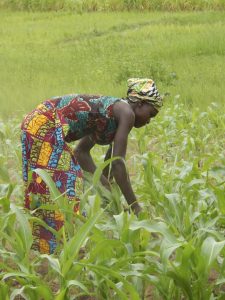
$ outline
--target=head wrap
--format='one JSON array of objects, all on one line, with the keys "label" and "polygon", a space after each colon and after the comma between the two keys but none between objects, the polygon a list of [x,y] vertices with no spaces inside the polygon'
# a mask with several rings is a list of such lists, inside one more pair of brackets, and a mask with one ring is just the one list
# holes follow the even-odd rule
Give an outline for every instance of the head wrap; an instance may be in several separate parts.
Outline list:
[{"label": "head wrap", "polygon": [[144,79],[136,78],[131,78],[126,82],[128,82],[128,86],[127,97],[131,102],[144,101],[145,101],[151,104],[158,110],[163,106],[162,98],[159,93],[153,80],[152,79],[142,78]]}]

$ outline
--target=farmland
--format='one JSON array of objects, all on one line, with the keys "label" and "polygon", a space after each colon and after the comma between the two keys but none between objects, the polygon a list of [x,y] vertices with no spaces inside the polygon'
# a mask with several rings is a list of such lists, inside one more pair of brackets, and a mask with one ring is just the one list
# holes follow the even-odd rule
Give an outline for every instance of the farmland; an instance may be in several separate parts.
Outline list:
[{"label": "farmland", "polygon": [[[225,160],[224,53],[224,12],[130,12],[108,13],[103,12],[75,14],[71,12],[11,12],[1,11],[0,72],[1,83],[0,98],[1,107],[0,136],[0,299],[15,299],[19,295],[26,299],[81,299],[85,296],[95,300],[112,299],[225,299],[225,241],[224,237],[225,217]],[[92,154],[99,167],[93,177],[86,176],[85,190],[81,203],[81,211],[86,211],[87,217],[74,215],[70,204],[66,202],[46,174],[41,174],[48,184],[57,209],[65,215],[65,227],[57,234],[61,241],[61,247],[56,255],[40,255],[31,250],[32,238],[30,224],[35,220],[34,213],[23,211],[23,194],[21,165],[20,126],[22,116],[43,100],[51,96],[69,93],[97,93],[125,97],[127,77],[154,77],[160,92],[169,94],[159,115],[143,128],[131,130],[126,160],[134,190],[143,209],[138,217],[128,212],[128,208],[116,185],[112,184],[112,194],[99,187],[99,176],[103,167],[102,162],[106,148],[98,146]]]},{"label": "farmland", "polygon": [[2,87],[0,91],[1,107],[1,115],[8,115],[14,112],[20,115],[31,110],[37,104],[48,97],[73,93],[87,93],[111,95],[122,97],[126,96],[126,80],[130,77],[154,77],[160,93],[169,92],[172,99],[178,94],[182,96],[181,101],[189,106],[196,105],[201,109],[206,108],[211,102],[224,103],[225,86],[220,83],[225,81],[224,64],[224,55],[225,43],[224,38],[225,16],[224,12],[145,13],[135,12],[75,14],[62,12],[49,13],[1,12],[0,78]]}]

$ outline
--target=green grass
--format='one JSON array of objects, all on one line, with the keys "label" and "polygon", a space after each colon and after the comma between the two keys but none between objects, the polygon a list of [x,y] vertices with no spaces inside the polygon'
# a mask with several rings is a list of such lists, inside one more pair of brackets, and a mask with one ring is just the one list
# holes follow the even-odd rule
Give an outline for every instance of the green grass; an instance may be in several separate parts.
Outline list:
[{"label": "green grass", "polygon": [[154,78],[161,93],[168,92],[172,95],[166,101],[171,101],[175,95],[181,95],[180,101],[205,109],[211,102],[224,103],[225,86],[221,83],[225,82],[225,63],[224,56],[225,42],[224,38],[225,12],[214,12],[152,13],[142,12],[92,13],[76,14],[68,12],[43,13],[7,12],[0,12],[0,76],[1,86],[0,93],[1,115],[6,116],[13,113],[20,115],[30,110],[36,105],[48,97],[72,93],[95,93],[119,96],[126,96],[126,80],[130,77],[150,77]]}]

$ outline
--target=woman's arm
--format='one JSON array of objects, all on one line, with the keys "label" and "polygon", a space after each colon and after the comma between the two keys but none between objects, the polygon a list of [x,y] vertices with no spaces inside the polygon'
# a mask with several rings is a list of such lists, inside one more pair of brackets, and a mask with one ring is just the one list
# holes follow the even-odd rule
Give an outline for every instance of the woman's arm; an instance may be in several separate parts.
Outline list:
[{"label": "woman's arm", "polygon": [[118,126],[116,134],[114,139],[113,156],[115,157],[120,155],[121,159],[118,159],[112,162],[112,167],[113,175],[123,194],[128,204],[131,205],[132,210],[137,214],[139,213],[141,209],[138,203],[136,202],[137,200],[132,188],[127,170],[126,171],[125,160],[124,162],[127,147],[128,135],[134,124],[135,118],[134,114],[126,104],[121,104],[114,108],[114,114],[118,122]]},{"label": "woman's arm", "polygon": [[[89,172],[93,174],[95,172],[96,168],[96,167],[92,158],[90,154],[90,150],[92,149],[95,144],[95,143],[91,137],[92,136],[86,136],[80,140],[78,145],[77,146],[74,151],[74,154],[78,161],[80,165],[83,170]],[[101,179],[102,184],[107,188],[110,189],[110,187],[109,183],[107,179],[103,174],[100,179]]]},{"label": "woman's arm", "polygon": [[[108,164],[103,170],[103,174],[110,182],[113,178],[112,170],[110,168],[111,164]],[[110,144],[108,149],[106,153],[104,161],[106,161],[112,157],[112,144]]]}]

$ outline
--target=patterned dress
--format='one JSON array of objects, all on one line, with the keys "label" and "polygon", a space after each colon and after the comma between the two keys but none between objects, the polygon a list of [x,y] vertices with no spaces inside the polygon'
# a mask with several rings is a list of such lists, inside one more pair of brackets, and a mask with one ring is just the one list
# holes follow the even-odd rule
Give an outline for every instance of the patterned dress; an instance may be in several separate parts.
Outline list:
[{"label": "patterned dress", "polygon": [[[25,207],[30,210],[36,209],[41,205],[53,203],[50,197],[49,188],[38,174],[33,172],[37,167],[46,170],[51,176],[60,192],[64,193],[69,201],[74,201],[74,209],[75,213],[79,213],[79,202],[83,187],[82,182],[82,172],[77,160],[69,144],[71,142],[90,134],[96,143],[103,145],[108,144],[112,142],[117,128],[117,124],[113,116],[113,104],[121,99],[112,97],[108,97],[89,95],[68,95],[61,97],[55,97],[44,102],[25,117],[21,126],[22,132],[21,136],[22,150],[23,178],[25,186]],[[56,236],[51,232],[37,222],[33,222],[33,234],[34,240],[32,248],[41,252],[50,254],[54,252],[57,245]],[[57,230],[61,229],[64,223],[63,216],[60,211],[52,210],[38,209],[34,214],[49,226]]]}]

